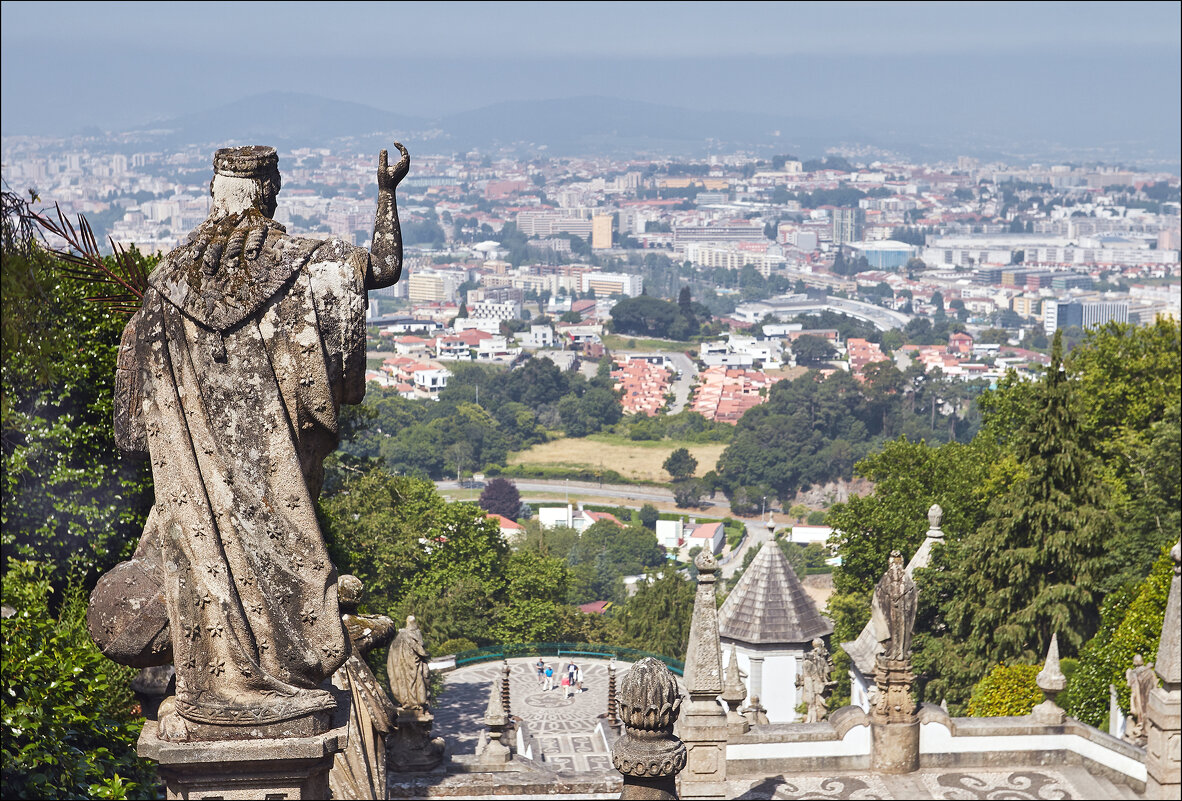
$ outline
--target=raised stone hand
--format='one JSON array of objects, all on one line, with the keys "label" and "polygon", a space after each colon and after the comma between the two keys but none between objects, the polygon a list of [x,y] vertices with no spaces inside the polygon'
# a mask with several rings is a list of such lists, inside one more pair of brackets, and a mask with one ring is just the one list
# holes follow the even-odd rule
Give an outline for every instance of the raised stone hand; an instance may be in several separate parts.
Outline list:
[{"label": "raised stone hand", "polygon": [[379,191],[393,192],[398,184],[409,173],[410,161],[409,154],[405,146],[396,141],[394,145],[402,155],[400,159],[392,168],[388,164],[388,151],[384,149],[380,151],[378,170],[377,174]]}]

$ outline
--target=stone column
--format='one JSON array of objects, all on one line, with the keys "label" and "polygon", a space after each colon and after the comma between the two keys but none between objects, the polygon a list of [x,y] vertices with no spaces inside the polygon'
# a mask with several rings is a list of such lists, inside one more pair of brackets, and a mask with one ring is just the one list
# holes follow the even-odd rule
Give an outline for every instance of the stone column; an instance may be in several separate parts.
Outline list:
[{"label": "stone column", "polygon": [[1057,642],[1057,633],[1054,633],[1050,644],[1044,667],[1036,677],[1037,685],[1044,695],[1044,701],[1033,709],[1031,714],[1038,723],[1049,725],[1062,725],[1065,718],[1065,712],[1056,702],[1056,698],[1066,685],[1066,678],[1060,668],[1059,652]]},{"label": "stone column", "polygon": [[1156,663],[1156,671],[1164,686],[1150,690],[1147,707],[1147,728],[1146,763],[1147,773],[1146,796],[1153,799],[1177,799],[1182,788],[1182,653],[1182,599],[1180,595],[1180,570],[1182,566],[1182,543],[1175,545],[1171,552],[1174,562],[1174,573],[1170,588]]},{"label": "stone column", "polygon": [[723,674],[715,588],[718,563],[708,550],[702,550],[694,560],[698,571],[698,582],[690,630],[685,679],[690,699],[680,724],[679,734],[688,751],[687,769],[682,773],[680,784],[681,797],[688,799],[723,799],[726,795],[726,744],[728,739],[726,714],[718,700],[723,688]]},{"label": "stone column", "polygon": [[686,766],[687,748],[673,733],[682,701],[676,681],[667,667],[657,659],[646,657],[631,668],[622,681],[619,703],[624,732],[611,746],[612,765],[623,775],[623,788],[619,798],[634,801],[666,801],[677,799],[676,776]]},{"label": "stone column", "polygon": [[752,655],[749,658],[749,682],[748,686],[752,697],[763,695],[762,684],[762,677],[765,657]]}]

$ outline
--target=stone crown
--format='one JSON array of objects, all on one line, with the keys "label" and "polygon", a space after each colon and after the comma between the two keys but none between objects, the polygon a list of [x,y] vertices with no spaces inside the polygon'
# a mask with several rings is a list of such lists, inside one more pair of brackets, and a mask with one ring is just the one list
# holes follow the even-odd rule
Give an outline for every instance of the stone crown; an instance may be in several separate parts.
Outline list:
[{"label": "stone crown", "polygon": [[216,151],[213,160],[215,173],[223,176],[245,178],[257,178],[265,176],[278,168],[278,158],[276,150],[271,146],[252,146],[223,148]]}]

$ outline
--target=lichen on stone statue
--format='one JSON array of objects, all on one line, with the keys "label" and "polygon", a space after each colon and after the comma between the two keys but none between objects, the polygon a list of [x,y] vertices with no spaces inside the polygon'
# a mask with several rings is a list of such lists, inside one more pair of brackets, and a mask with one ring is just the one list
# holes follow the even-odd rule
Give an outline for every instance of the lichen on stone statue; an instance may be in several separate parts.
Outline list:
[{"label": "lichen on stone statue", "polygon": [[315,506],[323,478],[323,459],[337,447],[340,405],[359,403],[364,395],[366,290],[388,286],[400,278],[402,253],[394,190],[409,168],[409,154],[398,144],[402,159],[391,168],[384,150],[379,159],[379,208],[371,253],[339,241],[295,238],[273,219],[281,182],[275,150],[265,147],[227,148],[215,153],[211,215],[177,248],[163,256],[150,278],[140,308],[125,327],[118,355],[114,420],[117,443],[127,451],[146,453],[151,460],[156,499],[133,559],[117,566],[98,583],[87,615],[91,635],[107,657],[131,665],[176,664],[176,696],[162,704],[159,737],[176,741],[308,736],[327,730],[336,702],[326,682],[348,658],[349,646],[338,608],[337,578],[317,522]]}]

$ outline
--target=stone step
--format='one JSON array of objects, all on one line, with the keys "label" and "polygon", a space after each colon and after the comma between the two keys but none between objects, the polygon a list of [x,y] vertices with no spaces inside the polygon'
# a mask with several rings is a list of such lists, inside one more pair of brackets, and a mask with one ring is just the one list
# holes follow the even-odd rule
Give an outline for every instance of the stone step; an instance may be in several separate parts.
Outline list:
[{"label": "stone step", "polygon": [[1126,786],[1118,786],[1105,777],[1091,773],[1081,766],[1072,765],[1061,768],[1060,772],[1075,788],[1082,795],[1078,797],[1085,799],[1108,799],[1137,798],[1135,794],[1127,795],[1125,791],[1131,793],[1131,789]]}]

